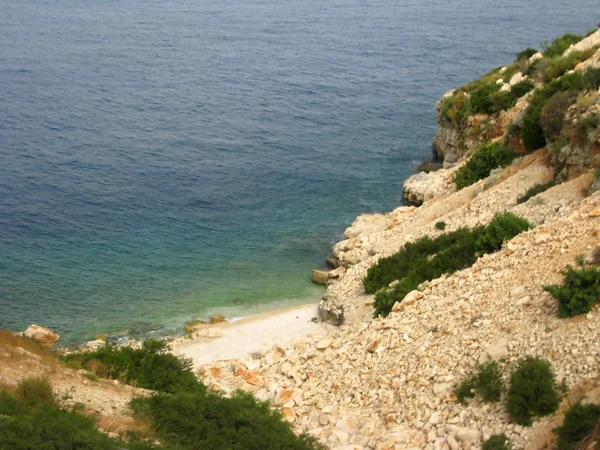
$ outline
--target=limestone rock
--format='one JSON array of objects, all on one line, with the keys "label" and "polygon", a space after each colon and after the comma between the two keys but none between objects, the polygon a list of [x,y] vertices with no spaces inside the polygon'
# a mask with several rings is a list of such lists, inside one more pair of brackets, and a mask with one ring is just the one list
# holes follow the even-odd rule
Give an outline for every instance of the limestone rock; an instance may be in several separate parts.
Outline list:
[{"label": "limestone rock", "polygon": [[324,270],[314,269],[313,270],[311,276],[311,280],[315,283],[320,284],[324,284],[325,286],[329,280],[329,272]]},{"label": "limestone rock", "polygon": [[496,361],[503,359],[507,357],[509,352],[508,347],[508,343],[509,343],[507,338],[503,338],[498,341],[488,346],[485,350],[481,355],[479,359],[479,363],[482,364],[486,362],[490,359]]},{"label": "limestone rock", "polygon": [[260,386],[264,384],[264,380],[262,376],[258,373],[253,371],[248,371],[243,378],[246,383],[256,386]]},{"label": "limestone rock", "polygon": [[316,344],[316,348],[319,350],[324,350],[330,347],[332,342],[328,339],[325,339],[320,341]]},{"label": "limestone rock", "polygon": [[509,82],[509,84],[511,87],[515,85],[524,80],[523,74],[520,72],[516,72],[511,78]]},{"label": "limestone rock", "polygon": [[[55,342],[59,339],[59,335],[55,332],[49,329],[39,325],[32,324],[24,331],[23,335],[27,337],[31,338],[35,340],[45,347],[52,347]],[[104,344],[104,341],[101,342]]]},{"label": "limestone rock", "polygon": [[322,300],[319,304],[318,309],[318,314],[321,321],[337,326],[341,326],[344,322],[344,311],[342,306],[331,305],[326,301]]}]

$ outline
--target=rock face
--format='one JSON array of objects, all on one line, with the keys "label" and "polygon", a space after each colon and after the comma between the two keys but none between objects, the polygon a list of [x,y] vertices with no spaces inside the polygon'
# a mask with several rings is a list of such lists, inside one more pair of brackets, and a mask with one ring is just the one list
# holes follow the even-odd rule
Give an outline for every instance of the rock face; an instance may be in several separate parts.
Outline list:
[{"label": "rock face", "polygon": [[[459,161],[462,155],[458,147],[458,143],[461,136],[461,131],[450,125],[441,124],[438,119],[439,125],[435,136],[432,141],[432,147],[437,156],[443,161],[443,167],[451,167]],[[438,103],[438,118],[441,113],[441,103]]]},{"label": "rock face", "polygon": [[45,347],[52,347],[55,342],[59,339],[59,335],[55,332],[45,327],[34,324],[32,324],[24,331],[23,335],[27,337],[31,338],[37,341]]},{"label": "rock face", "polygon": [[428,173],[422,172],[411,176],[404,182],[403,189],[403,195],[405,204],[410,205],[419,206],[423,204],[423,202],[439,195],[448,187],[448,185],[444,171],[437,171]]},{"label": "rock face", "polygon": [[321,300],[318,307],[318,312],[320,320],[323,322],[331,324],[335,326],[339,326],[343,325],[344,321],[344,312],[343,307],[329,303],[325,300]]}]

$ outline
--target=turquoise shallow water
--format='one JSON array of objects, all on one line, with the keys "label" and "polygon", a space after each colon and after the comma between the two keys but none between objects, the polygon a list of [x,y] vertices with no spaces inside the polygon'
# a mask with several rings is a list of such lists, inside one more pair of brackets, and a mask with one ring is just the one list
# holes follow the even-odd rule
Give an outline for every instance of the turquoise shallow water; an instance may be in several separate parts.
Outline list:
[{"label": "turquoise shallow water", "polygon": [[421,159],[431,156],[430,140],[435,131],[434,102],[446,91],[512,60],[514,53],[568,31],[581,33],[597,24],[598,0],[559,1],[403,1],[377,0],[287,1],[137,0],[84,2],[68,0],[63,2],[0,0],[0,328],[19,330],[34,322],[56,329],[65,343],[78,342],[100,332],[175,332],[184,320],[217,312],[233,316],[319,298],[323,289],[310,283],[310,269],[322,263],[343,230],[359,213],[390,210],[402,202],[402,183]]}]

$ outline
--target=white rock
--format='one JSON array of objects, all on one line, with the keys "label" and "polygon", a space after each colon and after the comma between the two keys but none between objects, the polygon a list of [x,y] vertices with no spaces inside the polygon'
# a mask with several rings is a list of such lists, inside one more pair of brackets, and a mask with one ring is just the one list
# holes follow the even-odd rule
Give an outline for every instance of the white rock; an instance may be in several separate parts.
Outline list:
[{"label": "white rock", "polygon": [[488,346],[485,350],[481,355],[479,359],[479,363],[482,364],[488,361],[488,357],[495,361],[508,357],[508,338],[503,338],[498,341]]},{"label": "white rock", "polygon": [[481,434],[479,430],[469,428],[457,427],[455,431],[456,437],[459,441],[464,442],[473,442],[478,440],[481,438]]},{"label": "white rock", "polygon": [[515,85],[524,80],[523,74],[521,72],[517,72],[512,76],[510,82],[509,80],[509,84],[511,87]]}]

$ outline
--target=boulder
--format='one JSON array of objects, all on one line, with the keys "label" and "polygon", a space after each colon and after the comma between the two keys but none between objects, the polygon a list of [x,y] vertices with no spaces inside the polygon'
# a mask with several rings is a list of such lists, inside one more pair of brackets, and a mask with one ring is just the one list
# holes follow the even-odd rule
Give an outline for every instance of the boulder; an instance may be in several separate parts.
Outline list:
[{"label": "boulder", "polygon": [[529,58],[529,62],[530,64],[542,58],[543,58],[543,54],[540,52],[538,52],[534,54]]},{"label": "boulder", "polygon": [[258,373],[253,371],[248,371],[243,378],[245,382],[252,385],[257,386],[264,384],[264,380],[262,376]]},{"label": "boulder", "polygon": [[329,280],[329,272],[324,270],[314,269],[313,270],[311,275],[311,279],[314,283],[326,285]]},{"label": "boulder", "polygon": [[316,344],[316,348],[319,350],[324,350],[330,347],[332,343],[331,340],[327,339],[325,339],[320,341]]},{"label": "boulder", "polygon": [[329,323],[335,326],[341,326],[344,322],[344,312],[342,306],[337,306],[329,304],[327,301],[322,300],[319,304],[318,309],[318,314],[321,321],[324,322]]},{"label": "boulder", "polygon": [[509,82],[510,87],[511,87],[517,84],[525,79],[523,76],[524,75],[520,72],[516,72],[511,78]]},{"label": "boulder", "polygon": [[390,219],[387,215],[379,214],[362,214],[356,218],[350,227],[345,230],[344,235],[346,239],[351,239],[357,237],[362,234],[368,234],[374,232],[385,230],[389,224]]},{"label": "boulder", "polygon": [[101,347],[103,347],[106,343],[104,340],[98,339],[97,340],[93,340],[86,343],[85,346],[88,350],[94,351]]},{"label": "boulder", "polygon": [[508,347],[508,338],[503,338],[498,341],[488,346],[485,350],[481,355],[479,359],[479,363],[482,364],[486,362],[490,359],[497,361],[507,357],[509,352]]},{"label": "boulder", "polygon": [[[34,324],[32,324],[24,331],[23,335],[27,337],[31,338],[35,340],[45,347],[52,347],[55,342],[59,339],[59,335],[55,332],[45,327]],[[101,342],[104,344],[104,341]]]}]

